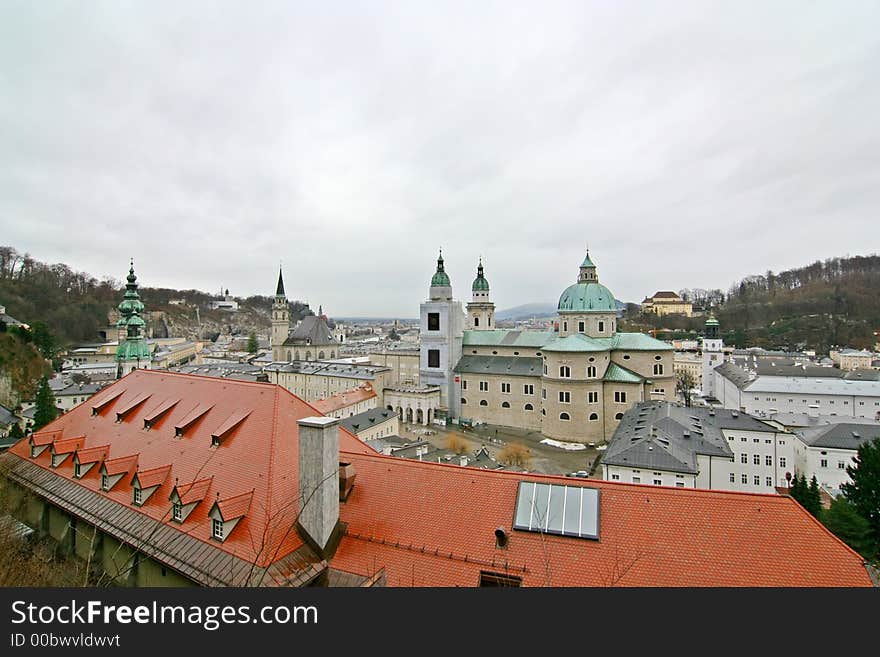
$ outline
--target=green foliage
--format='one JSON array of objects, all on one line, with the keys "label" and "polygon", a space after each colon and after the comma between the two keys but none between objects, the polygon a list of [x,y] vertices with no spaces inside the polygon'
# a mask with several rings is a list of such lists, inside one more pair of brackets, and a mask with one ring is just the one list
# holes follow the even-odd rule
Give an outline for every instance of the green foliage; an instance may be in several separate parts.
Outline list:
[{"label": "green foliage", "polygon": [[846,470],[852,482],[841,485],[841,490],[844,496],[861,516],[866,519],[871,529],[875,546],[880,546],[880,437],[871,441],[867,441],[861,444],[854,460],[854,464],[847,466]]},{"label": "green foliage", "polygon": [[43,376],[40,381],[36,396],[34,422],[33,430],[37,431],[52,421],[57,417],[57,409],[55,405],[55,398],[49,386],[47,377]]},{"label": "green foliage", "polygon": [[258,340],[255,332],[252,331],[249,336],[247,346],[247,351],[252,354],[258,353],[259,345]]},{"label": "green foliage", "polygon": [[818,518],[822,510],[821,503],[821,497],[817,480],[815,474],[811,479],[806,498],[806,503],[805,507],[813,516]]},{"label": "green foliage", "polygon": [[869,560],[877,556],[877,545],[873,538],[870,524],[845,497],[841,496],[832,501],[830,508],[822,513],[821,518],[824,525],[839,538],[865,558]]},{"label": "green foliage", "polygon": [[40,377],[50,372],[51,368],[34,346],[23,336],[30,335],[27,331],[21,332],[12,327],[6,332],[0,333],[0,375],[8,379],[12,394],[0,399],[0,403],[9,406],[13,406],[23,399],[33,398],[37,388],[37,383]]},{"label": "green foliage", "polygon": [[821,512],[821,499],[818,484],[815,475],[810,482],[807,482],[805,475],[802,473],[794,476],[790,490],[791,496],[813,516],[818,518]]}]

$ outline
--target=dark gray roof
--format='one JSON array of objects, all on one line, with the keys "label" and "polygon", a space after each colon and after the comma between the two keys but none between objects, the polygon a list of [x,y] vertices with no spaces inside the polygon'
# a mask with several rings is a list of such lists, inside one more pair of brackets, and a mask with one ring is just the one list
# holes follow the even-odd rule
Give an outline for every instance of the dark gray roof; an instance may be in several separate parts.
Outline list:
[{"label": "dark gray roof", "polygon": [[395,416],[395,412],[382,408],[374,408],[346,418],[340,419],[340,425],[352,433],[356,433],[370,427],[375,426],[391,419]]},{"label": "dark gray roof", "polygon": [[338,341],[334,338],[327,324],[322,317],[311,315],[305,317],[289,334],[283,345],[286,346],[320,346],[339,345]]},{"label": "dark gray roof", "polygon": [[700,454],[732,459],[733,454],[721,429],[734,429],[746,431],[776,431],[773,427],[747,414],[727,409],[713,409],[701,407],[681,407],[668,402],[640,402],[626,412],[601,459],[603,464],[654,469],[693,474],[698,472],[696,455]]},{"label": "dark gray roof", "polygon": [[845,379],[850,380],[880,381],[880,370],[855,370],[847,372],[844,376]]},{"label": "dark gray roof", "polygon": [[18,419],[12,411],[4,406],[0,404],[0,427],[7,426],[11,425],[13,422],[17,422]]},{"label": "dark gray roof", "polygon": [[460,373],[487,374],[493,374],[517,376],[540,376],[542,372],[542,359],[537,357],[491,356],[465,355],[461,358],[453,371]]},{"label": "dark gray roof", "polygon": [[85,384],[76,384],[74,383],[54,392],[54,396],[69,396],[92,395],[105,387],[106,383],[102,384],[91,383]]},{"label": "dark gray roof", "polygon": [[802,441],[813,447],[819,447],[857,450],[861,444],[880,438],[880,424],[871,424],[839,423],[836,424],[805,429],[799,432]]},{"label": "dark gray roof", "polygon": [[741,390],[748,386],[754,379],[750,377],[749,373],[731,362],[726,362],[716,367],[714,370],[736,385]]},{"label": "dark gray roof", "polygon": [[845,372],[837,368],[827,367],[811,364],[805,364],[795,365],[795,361],[765,360],[757,361],[757,371],[758,375],[777,376],[806,377],[844,378]]}]

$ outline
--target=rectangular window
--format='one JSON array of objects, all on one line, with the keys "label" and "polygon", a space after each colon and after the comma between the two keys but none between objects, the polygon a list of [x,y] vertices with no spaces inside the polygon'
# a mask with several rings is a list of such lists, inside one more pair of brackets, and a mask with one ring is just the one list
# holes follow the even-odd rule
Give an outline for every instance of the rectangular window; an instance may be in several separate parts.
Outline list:
[{"label": "rectangular window", "polygon": [[428,349],[428,368],[440,368],[440,351],[436,349]]},{"label": "rectangular window", "polygon": [[223,540],[224,534],[224,524],[221,520],[213,519],[212,524],[212,535],[215,539]]},{"label": "rectangular window", "polygon": [[632,483],[640,483],[640,477],[634,476],[632,478]]},{"label": "rectangular window", "polygon": [[603,332],[604,332],[605,322],[600,320],[598,323],[598,332],[602,333]]},{"label": "rectangular window", "polygon": [[588,392],[588,403],[598,403],[598,392],[596,391],[590,391],[592,392]]},{"label": "rectangular window", "polygon": [[622,391],[615,391],[614,395],[614,399],[616,403],[625,403],[626,401],[626,392]]},{"label": "rectangular window", "polygon": [[480,381],[479,384],[479,390],[482,391],[488,391],[488,381]]},{"label": "rectangular window", "polygon": [[760,476],[756,475],[753,478],[753,482],[755,486],[759,486],[760,484]]},{"label": "rectangular window", "polygon": [[502,382],[501,385],[501,392],[503,393],[510,394],[511,390],[511,384]]},{"label": "rectangular window", "polygon": [[77,461],[74,465],[74,477],[77,478],[81,477],[81,466]]},{"label": "rectangular window", "polygon": [[753,456],[753,464],[756,465],[760,465],[760,455],[756,454],[754,455]]},{"label": "rectangular window", "polygon": [[658,479],[654,479],[653,482],[654,485],[662,485],[662,480]]},{"label": "rectangular window", "polygon": [[765,480],[765,485],[769,487],[772,487],[772,477],[767,476]]},{"label": "rectangular window", "polygon": [[676,482],[676,487],[684,487],[684,482]]},{"label": "rectangular window", "polygon": [[428,313],[428,331],[440,331],[440,313]]},{"label": "rectangular window", "polygon": [[765,457],[765,465],[768,466],[772,466],[772,456],[769,456],[769,455]]},{"label": "rectangular window", "polygon": [[142,491],[139,487],[135,487],[133,493],[133,500],[135,504],[142,504]]},{"label": "rectangular window", "polygon": [[521,587],[522,583],[522,578],[510,575],[480,571],[479,587]]},{"label": "rectangular window", "polygon": [[786,467],[786,458],[784,457],[779,457],[779,467],[783,468]]},{"label": "rectangular window", "polygon": [[735,475],[734,473],[730,473],[729,475],[729,479],[730,483],[735,483]]},{"label": "rectangular window", "polygon": [[182,519],[182,505],[178,503],[172,503],[172,517],[174,521],[180,522]]},{"label": "rectangular window", "polygon": [[741,483],[743,484],[747,484],[748,480],[747,476],[746,474],[742,474],[741,477]]},{"label": "rectangular window", "polygon": [[543,389],[542,387],[542,399],[545,399],[546,401],[546,389]]},{"label": "rectangular window", "polygon": [[742,455],[741,453],[741,463],[746,464],[748,463],[748,459],[747,454],[743,453]]},{"label": "rectangular window", "polygon": [[102,474],[101,479],[101,489],[105,491],[109,489],[109,479],[108,475],[104,474]]},{"label": "rectangular window", "polygon": [[570,392],[566,391],[559,391],[559,402],[562,403],[570,403]]},{"label": "rectangular window", "polygon": [[533,384],[524,384],[523,389],[523,394],[526,395],[534,395],[534,388]]},{"label": "rectangular window", "polygon": [[563,324],[563,331],[566,332],[568,331],[567,325],[567,321],[564,321]]},{"label": "rectangular window", "polygon": [[821,459],[820,462],[820,467],[825,468],[826,468],[828,463],[827,459]]},{"label": "rectangular window", "polygon": [[580,333],[584,333],[585,331],[585,324],[583,321],[579,321],[578,324],[578,332]]},{"label": "rectangular window", "polygon": [[467,380],[462,380],[462,390],[467,390]]},{"label": "rectangular window", "polygon": [[838,461],[837,467],[839,468],[837,469],[845,469],[846,465],[845,462],[841,461]]}]

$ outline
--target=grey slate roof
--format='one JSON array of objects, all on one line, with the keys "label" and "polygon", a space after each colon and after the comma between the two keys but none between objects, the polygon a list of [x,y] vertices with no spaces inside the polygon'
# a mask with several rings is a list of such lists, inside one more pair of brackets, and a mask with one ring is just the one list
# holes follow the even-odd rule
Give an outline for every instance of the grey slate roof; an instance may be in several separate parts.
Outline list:
[{"label": "grey slate roof", "polygon": [[603,464],[697,474],[697,454],[730,459],[734,456],[721,429],[734,429],[744,431],[775,431],[773,427],[747,414],[727,409],[712,409],[700,407],[682,407],[666,402],[640,402],[626,412],[600,460]]},{"label": "grey slate roof", "polygon": [[716,367],[714,371],[720,374],[733,383],[741,390],[747,387],[754,379],[750,377],[748,372],[730,362],[726,362]]},{"label": "grey slate roof", "polygon": [[288,337],[283,344],[285,346],[322,346],[339,345],[338,341],[334,338],[327,324],[322,317],[312,315],[304,317],[300,323],[289,333]]},{"label": "grey slate roof", "polygon": [[516,376],[528,376],[532,377],[541,376],[543,368],[542,359],[537,357],[494,356],[464,355],[453,370],[458,373],[481,374],[492,374]]},{"label": "grey slate roof", "polygon": [[379,373],[390,371],[390,367],[371,365],[325,362],[321,361],[294,361],[292,362],[274,362],[264,367],[263,371],[275,371],[289,373],[297,373],[360,379],[374,379]]},{"label": "grey slate roof", "polygon": [[13,422],[18,422],[18,418],[13,414],[11,410],[0,404],[0,427],[10,426]]},{"label": "grey slate roof", "polygon": [[861,444],[880,438],[880,425],[874,424],[837,423],[836,424],[805,429],[799,432],[799,436],[804,443],[813,447],[823,447],[828,448],[857,450]]},{"label": "grey slate roof", "polygon": [[340,419],[340,425],[349,431],[354,434],[387,421],[395,416],[395,412],[382,408],[374,408],[346,418]]}]

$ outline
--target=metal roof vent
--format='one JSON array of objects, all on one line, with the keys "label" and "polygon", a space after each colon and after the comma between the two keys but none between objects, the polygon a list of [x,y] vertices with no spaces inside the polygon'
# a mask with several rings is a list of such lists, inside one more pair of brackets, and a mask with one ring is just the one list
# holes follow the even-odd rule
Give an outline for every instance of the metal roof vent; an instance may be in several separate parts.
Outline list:
[{"label": "metal roof vent", "polygon": [[509,541],[509,536],[507,530],[503,526],[499,526],[494,532],[496,541],[496,547],[503,549],[507,548]]},{"label": "metal roof vent", "polygon": [[690,433],[689,431],[685,431],[682,433],[682,437],[686,439],[689,439],[691,434]]}]

